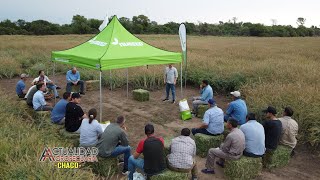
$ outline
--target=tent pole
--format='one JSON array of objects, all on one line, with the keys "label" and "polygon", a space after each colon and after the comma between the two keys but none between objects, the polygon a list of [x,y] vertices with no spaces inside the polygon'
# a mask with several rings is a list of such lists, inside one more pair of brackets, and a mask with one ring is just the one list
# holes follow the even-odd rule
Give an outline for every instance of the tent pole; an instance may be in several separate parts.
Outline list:
[{"label": "tent pole", "polygon": [[181,99],[183,99],[183,92],[182,88],[183,84],[182,79],[182,61],[181,63],[181,67],[180,68],[181,72],[180,76],[180,80],[181,88],[180,86],[181,90]]},{"label": "tent pole", "polygon": [[110,68],[110,89],[112,92],[112,73]]},{"label": "tent pole", "polygon": [[102,121],[102,72],[100,69],[100,124]]},{"label": "tent pole", "polygon": [[127,100],[128,98],[128,67],[126,71],[127,85]]},{"label": "tent pole", "polygon": [[[54,79],[54,83],[56,83],[55,70],[55,68],[56,64],[54,60],[53,74]],[[55,105],[56,103],[56,95],[54,99]]]}]

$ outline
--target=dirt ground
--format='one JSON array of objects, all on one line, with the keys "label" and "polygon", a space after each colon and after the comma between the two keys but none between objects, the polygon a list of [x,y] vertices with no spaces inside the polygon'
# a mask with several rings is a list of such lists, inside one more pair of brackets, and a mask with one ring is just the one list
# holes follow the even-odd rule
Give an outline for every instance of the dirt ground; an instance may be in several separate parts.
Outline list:
[{"label": "dirt ground", "polygon": [[[182,121],[179,116],[179,108],[178,103],[174,104],[167,102],[161,102],[165,95],[165,90],[154,91],[150,93],[150,100],[146,102],[140,102],[133,100],[131,91],[129,90],[128,98],[127,99],[126,86],[121,89],[116,89],[111,91],[105,88],[103,90],[103,110],[102,121],[114,121],[118,115],[123,115],[126,119],[126,125],[128,129],[128,134],[131,146],[135,149],[139,140],[145,137],[144,130],[145,123],[151,122],[155,125],[155,135],[169,138],[177,136],[182,128],[186,127],[191,128],[196,127],[201,123],[201,119],[197,118],[193,118],[192,120]],[[320,159],[319,155],[314,155],[303,147],[298,147],[296,151],[296,155],[291,159],[289,165],[283,168],[270,171],[263,170],[262,174],[256,179],[320,179],[320,169],[318,165],[320,164]],[[82,97],[80,106],[87,112],[91,108],[96,108],[99,112],[99,91],[89,91]],[[204,168],[205,162],[205,158],[196,157],[197,161],[200,180],[208,180],[213,178],[218,179],[224,179],[223,170],[217,166],[215,175],[206,175],[199,172]],[[19,78],[8,80],[0,80],[0,86],[3,91],[15,97],[15,85]],[[198,92],[197,88],[188,88],[183,90],[184,97],[188,98],[189,105],[191,105],[190,97],[198,96]],[[56,80],[57,83],[62,89],[58,91],[61,97],[65,89],[65,76],[59,75],[51,80]],[[225,110],[229,101],[224,96],[218,95],[215,98],[219,107]],[[177,103],[180,99],[180,88],[176,88]],[[27,87],[31,86],[32,78],[28,78]]]}]

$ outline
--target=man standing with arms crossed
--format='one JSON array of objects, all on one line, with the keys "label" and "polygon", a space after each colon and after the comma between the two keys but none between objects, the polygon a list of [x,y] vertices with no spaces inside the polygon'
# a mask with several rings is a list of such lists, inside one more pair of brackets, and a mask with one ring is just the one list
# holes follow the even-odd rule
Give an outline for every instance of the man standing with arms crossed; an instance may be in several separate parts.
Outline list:
[{"label": "man standing with arms crossed", "polygon": [[166,98],[162,101],[168,101],[169,99],[169,92],[171,88],[172,96],[172,103],[175,103],[175,89],[176,81],[178,77],[178,73],[176,68],[171,65],[173,64],[169,64],[168,67],[165,68],[164,75],[164,82],[166,85]]}]

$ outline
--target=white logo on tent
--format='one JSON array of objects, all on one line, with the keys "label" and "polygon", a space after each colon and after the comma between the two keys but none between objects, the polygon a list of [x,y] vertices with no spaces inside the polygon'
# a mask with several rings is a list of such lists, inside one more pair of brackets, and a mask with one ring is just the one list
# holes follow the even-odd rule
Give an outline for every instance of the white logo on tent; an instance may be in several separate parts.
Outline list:
[{"label": "white logo on tent", "polygon": [[118,42],[120,41],[116,38],[114,38],[114,42],[112,42],[112,45],[120,45],[120,47],[133,46],[143,46],[143,43],[141,42]]},{"label": "white logo on tent", "polygon": [[69,60],[60,58],[55,58],[56,61],[65,62],[69,62]]},{"label": "white logo on tent", "polygon": [[88,41],[89,43],[95,45],[103,47],[107,45],[108,43],[96,40],[96,37]]}]

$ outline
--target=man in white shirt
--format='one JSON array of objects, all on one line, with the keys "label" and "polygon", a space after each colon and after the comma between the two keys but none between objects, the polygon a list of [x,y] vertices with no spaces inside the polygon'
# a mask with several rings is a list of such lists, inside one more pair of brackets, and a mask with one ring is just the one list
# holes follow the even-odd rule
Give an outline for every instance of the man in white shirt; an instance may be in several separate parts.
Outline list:
[{"label": "man in white shirt", "polygon": [[51,104],[47,103],[45,100],[43,93],[44,90],[45,92],[45,84],[41,83],[38,83],[36,86],[38,91],[34,94],[32,103],[33,105],[34,110],[37,111],[52,111],[53,108],[52,108]]},{"label": "man in white shirt", "polygon": [[176,68],[171,65],[173,64],[169,64],[169,66],[165,68],[164,75],[164,82],[166,85],[166,98],[162,101],[168,101],[169,99],[169,92],[171,88],[172,96],[172,103],[175,103],[175,89],[176,81],[178,77],[178,73]]},{"label": "man in white shirt", "polygon": [[60,98],[58,93],[57,90],[57,89],[61,89],[61,88],[55,85],[53,81],[48,78],[45,74],[44,70],[40,70],[39,73],[39,77],[35,78],[32,83],[32,85],[34,85],[39,82],[44,82],[45,86],[50,89],[53,90],[54,94],[54,97],[59,98]]}]

